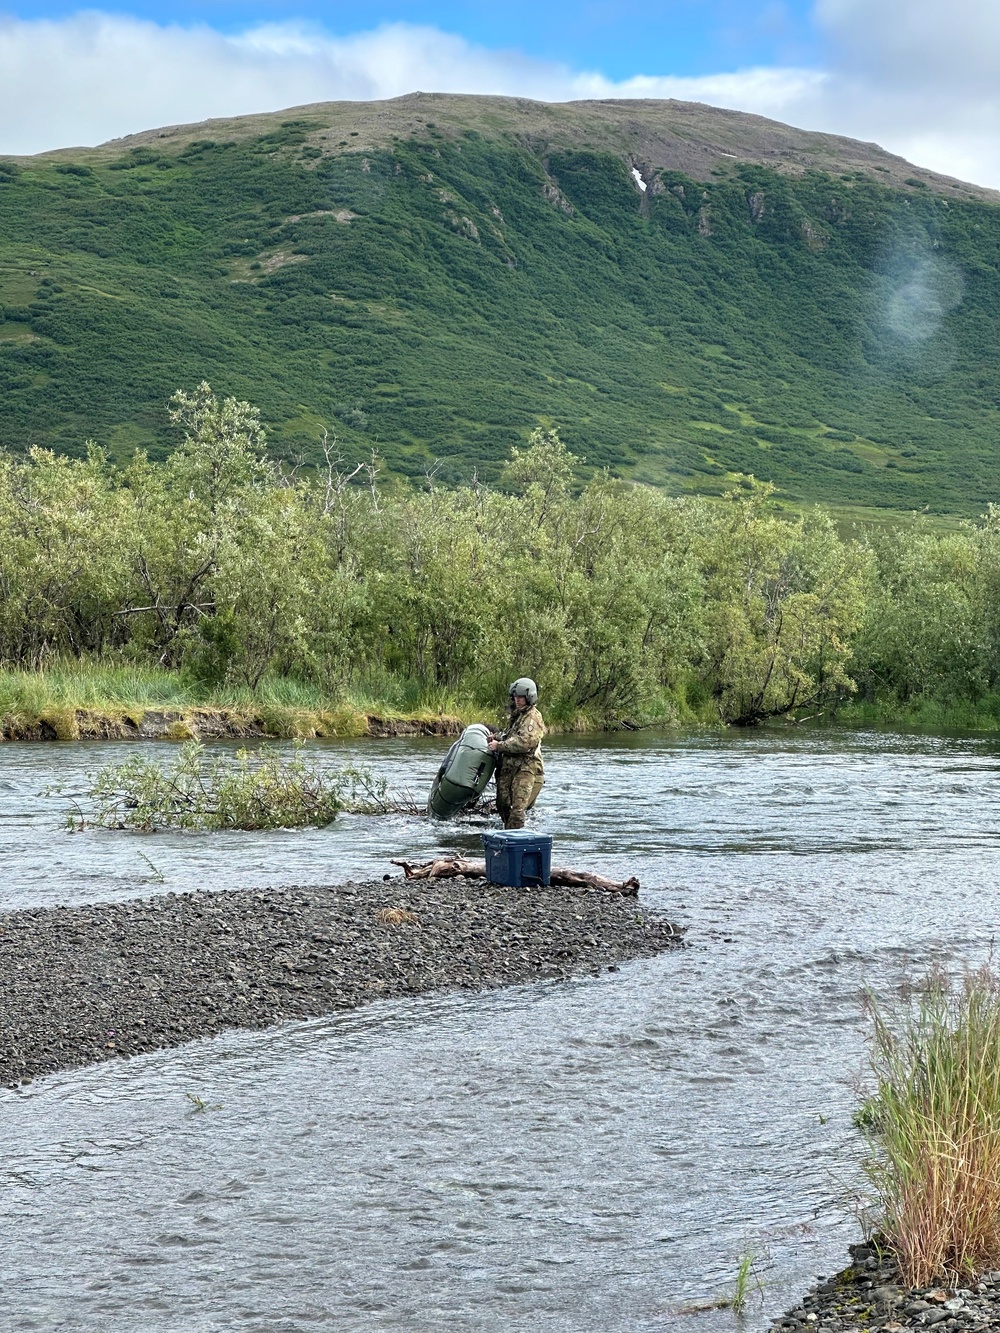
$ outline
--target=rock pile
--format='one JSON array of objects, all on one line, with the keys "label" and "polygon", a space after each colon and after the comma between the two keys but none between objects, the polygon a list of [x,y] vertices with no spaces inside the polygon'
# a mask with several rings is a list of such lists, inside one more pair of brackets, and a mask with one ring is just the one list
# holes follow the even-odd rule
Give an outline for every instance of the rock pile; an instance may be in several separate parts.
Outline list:
[{"label": "rock pile", "polygon": [[479,881],[414,883],[398,880],[264,891],[169,893],[148,899],[82,907],[26,910],[0,916],[0,1084],[10,1085],[47,1072],[173,1045],[235,1027],[259,1028],[282,1020],[306,1018],[360,1005],[373,999],[455,988],[482,989],[616,967],[622,960],[651,955],[679,943],[682,933],[668,922],[648,915],[632,900],[593,889],[502,888]]},{"label": "rock pile", "polygon": [[815,1333],[899,1333],[903,1330],[934,1328],[936,1333],[952,1333],[957,1330],[1000,1330],[1000,1271],[987,1273],[971,1288],[936,1286],[919,1289],[901,1287],[896,1264],[874,1244],[851,1245],[852,1264],[834,1277],[817,1285],[794,1309],[772,1322],[772,1328],[788,1332],[814,1329]]}]

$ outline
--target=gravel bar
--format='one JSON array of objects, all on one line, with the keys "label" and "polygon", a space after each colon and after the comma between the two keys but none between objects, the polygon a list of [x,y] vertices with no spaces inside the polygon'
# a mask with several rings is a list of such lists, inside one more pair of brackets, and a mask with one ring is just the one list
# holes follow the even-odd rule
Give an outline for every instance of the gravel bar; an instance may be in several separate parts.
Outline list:
[{"label": "gravel bar", "polygon": [[326,887],[183,893],[93,906],[28,909],[0,915],[0,1085],[11,1086],[54,1071],[171,1046],[233,1028],[261,1028],[285,1020],[304,1019],[358,1006],[374,999],[450,989],[484,989],[613,968],[626,959],[652,956],[681,942],[681,930],[641,909],[634,899],[591,889],[503,888],[480,881],[418,883],[397,879]]},{"label": "gravel bar", "polygon": [[1000,1271],[990,1271],[964,1288],[940,1284],[918,1289],[901,1286],[894,1260],[874,1242],[849,1246],[852,1262],[848,1268],[813,1288],[795,1308],[772,1322],[772,1328],[787,1333],[803,1333],[809,1329],[821,1333],[902,1333],[906,1330],[933,1328],[939,1333],[954,1333],[958,1330],[1000,1330]]}]

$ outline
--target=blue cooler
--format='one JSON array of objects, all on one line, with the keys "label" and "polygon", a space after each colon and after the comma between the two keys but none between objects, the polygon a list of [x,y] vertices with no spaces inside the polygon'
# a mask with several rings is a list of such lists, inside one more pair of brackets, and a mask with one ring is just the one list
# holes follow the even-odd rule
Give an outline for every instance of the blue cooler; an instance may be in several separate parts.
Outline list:
[{"label": "blue cooler", "polygon": [[490,883],[514,887],[537,885],[548,886],[550,882],[552,836],[521,829],[482,834],[486,864],[486,878]]}]

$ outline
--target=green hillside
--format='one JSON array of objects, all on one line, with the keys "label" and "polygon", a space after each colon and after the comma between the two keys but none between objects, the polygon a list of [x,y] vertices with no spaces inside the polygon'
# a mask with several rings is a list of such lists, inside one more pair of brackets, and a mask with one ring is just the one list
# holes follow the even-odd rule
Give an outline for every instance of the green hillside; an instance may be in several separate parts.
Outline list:
[{"label": "green hillside", "polygon": [[746,473],[775,482],[786,501],[975,513],[1000,495],[1000,208],[988,194],[918,171],[870,146],[812,136],[751,117],[670,103],[540,104],[454,97],[398,99],[398,104],[330,104],[208,127],[154,132],[116,144],[0,163],[0,445],[19,451],[36,443],[79,455],[90,437],[119,457],[142,445],[156,455],[173,446],[164,407],[172,390],[207,378],[218,392],[259,403],[278,454],[314,458],[326,428],[349,459],[376,447],[393,471],[419,477],[436,463],[441,480],[493,475],[536,424],[554,425],[586,464],[681,491],[718,492]]}]

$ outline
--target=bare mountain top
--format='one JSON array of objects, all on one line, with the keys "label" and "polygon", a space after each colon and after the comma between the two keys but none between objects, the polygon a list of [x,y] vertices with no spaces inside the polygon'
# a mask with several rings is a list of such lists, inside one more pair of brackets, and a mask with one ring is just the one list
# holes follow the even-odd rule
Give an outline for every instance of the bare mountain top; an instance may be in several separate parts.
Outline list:
[{"label": "bare mountain top", "polygon": [[370,150],[389,145],[394,138],[425,138],[433,132],[453,139],[472,129],[484,137],[520,142],[536,151],[588,148],[620,153],[645,173],[667,168],[702,179],[739,162],[762,164],[795,175],[814,168],[834,175],[860,171],[885,184],[904,189],[918,184],[946,195],[1000,202],[1000,192],[976,186],[918,167],[874,144],[830,134],[805,131],[755,115],[677,100],[606,100],[546,103],[523,98],[417,93],[383,101],[315,103],[270,113],[219,119],[140,132],[91,149],[66,149],[44,157],[116,156],[124,149],[155,144],[159,150],[181,149],[195,139],[240,139],[268,134],[290,119],[313,123],[310,141],[327,153]]}]

